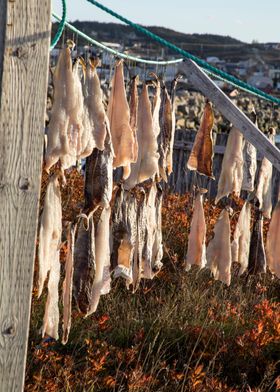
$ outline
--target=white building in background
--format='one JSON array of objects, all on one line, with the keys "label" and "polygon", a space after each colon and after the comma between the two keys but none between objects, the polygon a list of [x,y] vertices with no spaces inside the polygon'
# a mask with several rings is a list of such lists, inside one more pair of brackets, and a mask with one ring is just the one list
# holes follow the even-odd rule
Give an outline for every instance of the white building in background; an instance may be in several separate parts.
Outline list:
[{"label": "white building in background", "polygon": [[257,88],[262,89],[268,89],[268,90],[273,88],[273,82],[271,78],[267,76],[264,76],[261,72],[257,72],[252,75],[252,76],[248,78],[247,82]]}]

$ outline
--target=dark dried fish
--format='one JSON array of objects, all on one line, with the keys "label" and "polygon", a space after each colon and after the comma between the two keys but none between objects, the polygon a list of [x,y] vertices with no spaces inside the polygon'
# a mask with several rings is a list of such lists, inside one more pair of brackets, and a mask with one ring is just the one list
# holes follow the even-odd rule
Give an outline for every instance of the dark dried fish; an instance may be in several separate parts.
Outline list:
[{"label": "dark dried fish", "polygon": [[251,237],[250,249],[249,254],[249,259],[248,270],[249,274],[253,274],[264,273],[266,272],[266,258],[263,239],[263,217],[262,212],[257,210],[256,213],[255,220]]},{"label": "dark dried fish", "polygon": [[[78,308],[83,314],[87,314],[91,304],[92,288],[96,271],[95,252],[95,236],[93,218],[91,217],[87,221],[83,218],[79,221],[77,231],[77,238],[75,242],[74,255],[74,264],[73,287],[73,292]],[[88,227],[85,227],[85,222],[87,222]]]}]

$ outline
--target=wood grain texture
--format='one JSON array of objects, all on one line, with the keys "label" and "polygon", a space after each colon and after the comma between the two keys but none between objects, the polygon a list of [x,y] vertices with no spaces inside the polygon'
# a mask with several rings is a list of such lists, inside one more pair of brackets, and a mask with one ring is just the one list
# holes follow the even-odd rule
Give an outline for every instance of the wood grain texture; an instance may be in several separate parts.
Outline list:
[{"label": "wood grain texture", "polygon": [[280,171],[280,152],[278,148],[270,142],[268,138],[261,132],[245,114],[235,105],[232,102],[211,79],[207,76],[205,72],[191,60],[185,59],[183,63],[180,66],[179,72],[183,72],[191,83],[207,97],[209,98],[212,103],[216,105],[216,107],[233,125],[237,127],[247,140],[256,147],[256,148],[262,155],[267,157],[276,168]]},{"label": "wood grain texture", "polygon": [[47,83],[50,36],[50,0],[18,0],[14,1],[0,0],[0,147],[0,224],[1,230],[0,241],[0,391],[23,391],[25,363],[28,337],[36,234],[44,132],[44,120]]}]

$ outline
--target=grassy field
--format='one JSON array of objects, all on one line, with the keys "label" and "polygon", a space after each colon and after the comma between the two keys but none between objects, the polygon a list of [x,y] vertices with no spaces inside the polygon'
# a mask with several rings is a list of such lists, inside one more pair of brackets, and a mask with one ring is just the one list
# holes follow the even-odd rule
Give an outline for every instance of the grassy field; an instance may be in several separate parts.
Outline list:
[{"label": "grassy field", "polygon": [[[35,287],[33,300],[26,376],[25,391],[116,391],[170,391],[174,392],[193,391],[280,391],[280,281],[269,274],[258,277],[237,277],[237,266],[234,266],[232,285],[228,287],[213,280],[207,270],[198,271],[195,267],[189,272],[184,272],[183,263],[192,211],[192,201],[190,195],[182,196],[170,195],[165,197],[163,212],[164,254],[164,268],[154,280],[142,282],[136,294],[129,293],[122,280],[116,280],[110,293],[102,298],[96,314],[86,319],[80,318],[76,309],[73,309],[72,328],[68,344],[64,346],[59,342],[52,341],[42,342],[40,335],[45,298],[37,300]],[[73,207],[78,205],[82,198],[81,177],[75,172],[68,176],[68,189],[63,190],[64,217],[71,218]],[[212,203],[206,202],[205,207],[209,239],[219,211]],[[66,199],[70,187],[75,194]],[[43,176],[43,196],[46,181]],[[233,228],[238,214],[233,217]]]}]

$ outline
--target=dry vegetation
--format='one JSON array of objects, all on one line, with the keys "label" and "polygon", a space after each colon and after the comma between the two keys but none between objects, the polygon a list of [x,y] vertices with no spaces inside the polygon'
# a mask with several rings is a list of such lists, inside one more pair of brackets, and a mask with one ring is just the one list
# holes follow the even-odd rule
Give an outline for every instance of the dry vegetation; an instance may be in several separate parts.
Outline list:
[{"label": "dry vegetation", "polygon": [[[134,391],[170,391],[174,392],[193,391],[280,391],[280,282],[269,274],[261,277],[238,278],[235,267],[233,282],[229,288],[212,279],[209,272],[193,269],[187,273],[182,268],[192,210],[191,195],[182,196],[170,195],[165,197],[163,212],[163,224],[165,249],[164,268],[153,281],[143,281],[136,295],[127,291],[122,280],[115,281],[111,293],[102,298],[96,314],[86,319],[81,319],[74,307],[72,328],[67,346],[55,341],[42,341],[40,335],[45,299],[36,300],[36,288],[34,292],[26,376],[26,391]],[[82,178],[75,170],[68,174],[68,187],[63,192],[63,202],[64,218],[69,219],[77,211],[82,200]],[[219,211],[209,201],[205,203],[209,239]],[[42,198],[47,179],[44,175],[42,185]],[[236,221],[237,215],[232,220]]]}]

